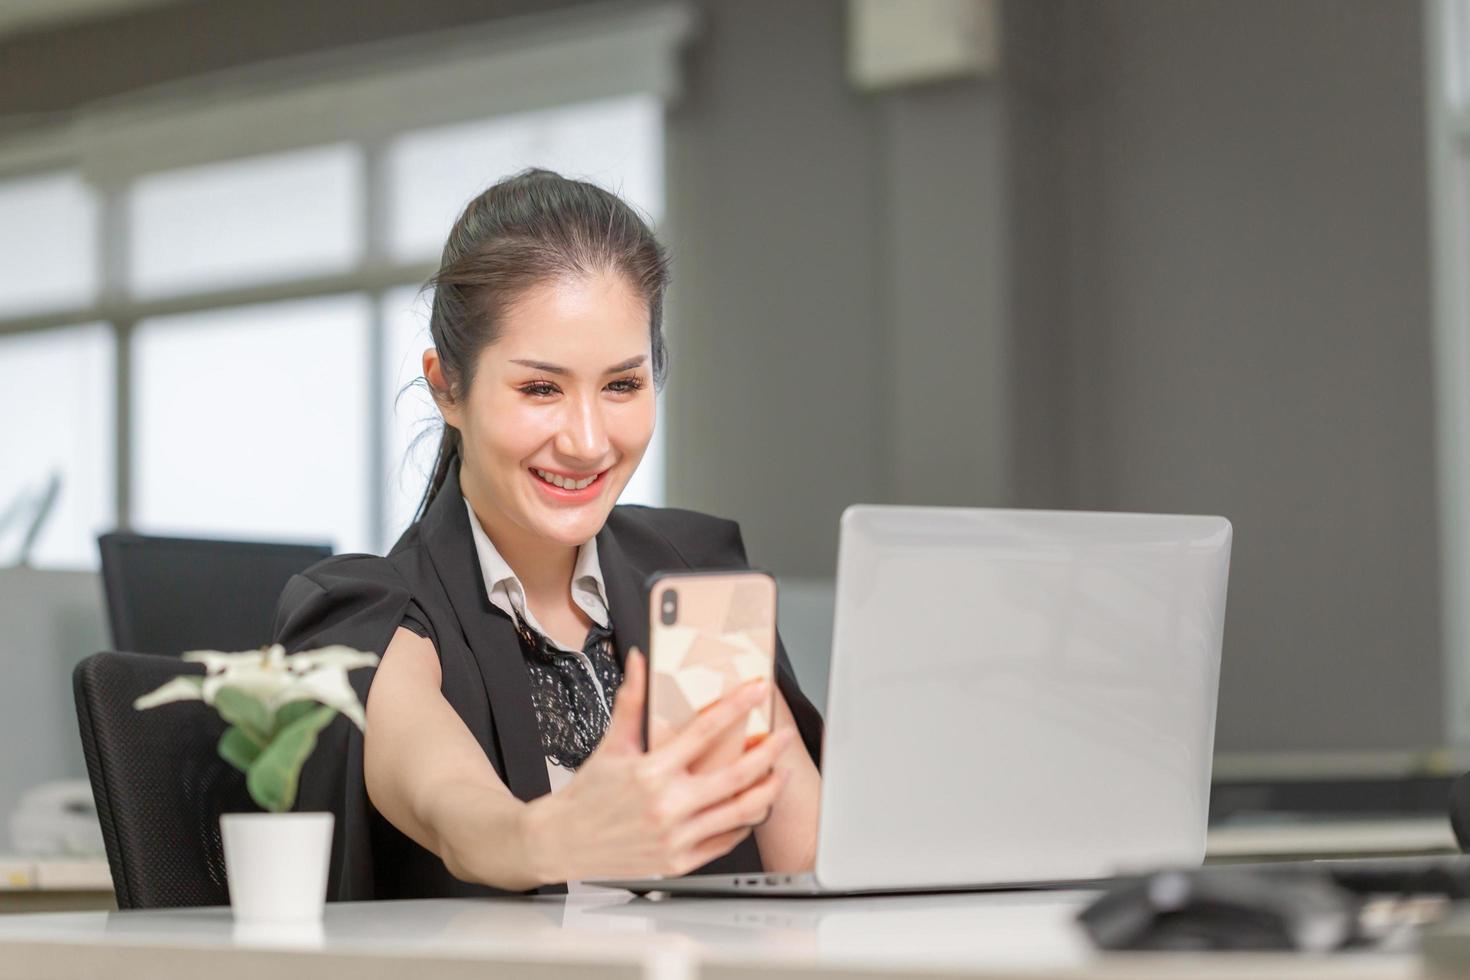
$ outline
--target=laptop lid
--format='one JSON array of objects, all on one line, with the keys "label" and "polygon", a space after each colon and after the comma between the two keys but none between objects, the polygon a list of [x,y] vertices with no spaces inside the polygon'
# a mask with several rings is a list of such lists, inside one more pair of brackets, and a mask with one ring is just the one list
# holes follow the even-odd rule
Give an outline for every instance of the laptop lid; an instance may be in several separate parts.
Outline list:
[{"label": "laptop lid", "polygon": [[1208,517],[858,505],[842,515],[816,875],[822,886],[834,889],[1016,883],[1094,878],[1142,867],[1200,863],[1204,853],[1219,666],[1232,529],[1225,518]]}]

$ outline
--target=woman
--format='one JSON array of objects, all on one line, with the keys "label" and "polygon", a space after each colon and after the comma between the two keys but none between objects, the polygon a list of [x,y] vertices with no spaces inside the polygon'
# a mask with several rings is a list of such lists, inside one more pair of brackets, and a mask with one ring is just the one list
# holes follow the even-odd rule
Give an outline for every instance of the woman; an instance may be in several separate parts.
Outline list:
[{"label": "woman", "polygon": [[290,580],[278,605],[275,634],[291,650],[341,642],[382,654],[380,666],[352,677],[368,713],[365,734],[340,721],[329,728],[303,774],[299,808],[337,812],[330,897],[349,899],[561,891],[564,883],[592,876],[807,870],[814,858],[822,720],[800,690],[778,639],[775,733],[724,768],[709,773],[697,764],[703,749],[771,691],[749,687],[728,695],[657,752],[641,751],[649,574],[665,569],[745,567],[746,559],[737,524],[690,511],[614,505],[651,440],[666,358],[660,318],[668,276],[666,254],[644,222],[614,194],[543,170],[530,170],[498,183],[471,202],[452,228],[437,275],[423,375],[445,422],[435,470],[416,519],[387,556],[336,555]]}]

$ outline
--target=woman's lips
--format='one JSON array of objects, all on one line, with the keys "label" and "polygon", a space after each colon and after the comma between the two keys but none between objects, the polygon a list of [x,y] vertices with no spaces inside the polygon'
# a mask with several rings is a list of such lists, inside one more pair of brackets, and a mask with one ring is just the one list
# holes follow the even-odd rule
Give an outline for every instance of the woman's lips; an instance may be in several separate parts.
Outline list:
[{"label": "woman's lips", "polygon": [[575,501],[586,500],[599,495],[601,490],[601,485],[608,471],[603,471],[598,474],[591,484],[580,490],[559,487],[545,480],[532,469],[528,469],[528,475],[540,488],[554,499]]}]

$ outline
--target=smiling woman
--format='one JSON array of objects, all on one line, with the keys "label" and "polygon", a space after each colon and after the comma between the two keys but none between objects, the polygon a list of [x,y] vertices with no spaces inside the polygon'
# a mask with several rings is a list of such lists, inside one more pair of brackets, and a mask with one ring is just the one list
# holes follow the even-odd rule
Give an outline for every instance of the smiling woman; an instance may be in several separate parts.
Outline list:
[{"label": "smiling woman", "polygon": [[[336,899],[482,894],[578,886],[584,876],[806,870],[815,851],[821,718],[799,688],[778,637],[777,690],[742,689],[715,703],[666,746],[642,750],[648,576],[659,570],[747,567],[737,524],[687,510],[615,505],[650,445],[666,363],[661,317],[669,259],[649,227],[627,204],[603,188],[531,169],[496,184],[470,202],[451,232],[432,286],[431,347],[422,354],[423,377],[445,422],[434,471],[414,522],[386,557],[337,555],[291,580],[277,609],[276,637],[290,650],[336,642],[383,654],[377,670],[352,678],[366,704],[366,730],[336,725],[323,734],[338,749],[316,752],[302,778],[301,808],[330,808],[339,815],[330,896]],[[775,730],[728,766],[710,771],[699,764],[705,749],[763,698],[775,702]]]}]

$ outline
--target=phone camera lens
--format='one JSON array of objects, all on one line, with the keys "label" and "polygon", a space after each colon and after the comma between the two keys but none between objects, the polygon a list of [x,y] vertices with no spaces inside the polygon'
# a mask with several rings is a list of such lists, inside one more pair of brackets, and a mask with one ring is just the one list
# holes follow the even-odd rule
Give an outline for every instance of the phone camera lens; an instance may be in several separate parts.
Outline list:
[{"label": "phone camera lens", "polygon": [[677,619],[677,592],[673,589],[668,589],[661,594],[661,620],[664,625],[673,625]]}]

